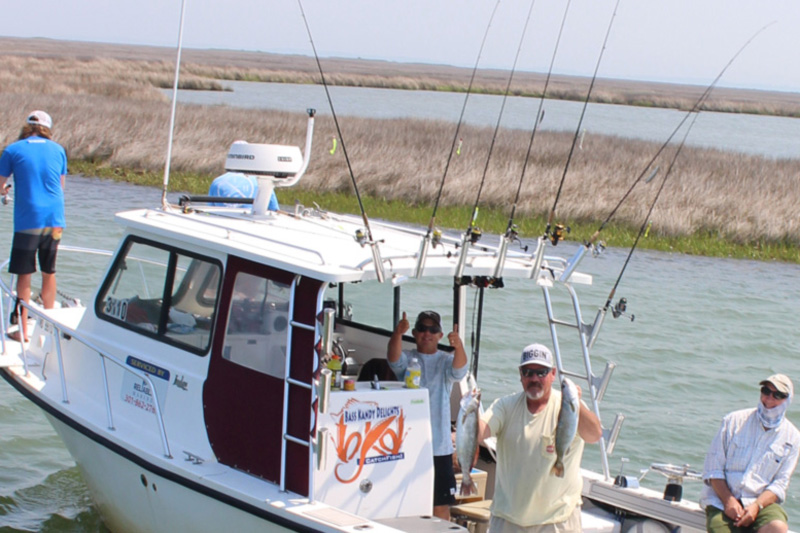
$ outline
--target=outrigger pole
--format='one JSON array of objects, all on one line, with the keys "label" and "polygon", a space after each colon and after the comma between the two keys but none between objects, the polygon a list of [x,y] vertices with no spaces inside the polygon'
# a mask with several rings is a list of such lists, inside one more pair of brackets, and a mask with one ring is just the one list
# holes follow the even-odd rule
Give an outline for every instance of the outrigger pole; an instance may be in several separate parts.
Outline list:
[{"label": "outrigger pole", "polygon": [[325,78],[323,70],[316,49],[308,22],[303,8],[301,0],[298,0],[298,4],[305,26],[318,68],[337,132],[358,203],[362,219],[364,223],[366,233],[362,233],[359,229],[356,233],[355,238],[362,246],[369,245],[371,249],[372,253],[376,276],[379,282],[384,282],[385,278],[383,263],[378,245],[380,243],[374,239],[366,212],[360,195],[355,177],[338,120]]},{"label": "outrigger pole", "polygon": [[163,180],[162,197],[161,199],[162,209],[168,209],[167,195],[174,131],[174,127],[178,94],[178,87],[181,58],[183,33],[184,25],[186,0],[182,0],[181,7],[176,62],[173,87],[172,103],[169,128],[167,153]]},{"label": "outrigger pole", "polygon": [[476,226],[476,222],[479,210],[478,206],[486,178],[489,165],[500,126],[505,106],[515,72],[516,66],[524,40],[535,2],[535,0],[531,0],[527,17],[520,38],[514,61],[508,79],[507,84],[495,128],[491,141],[481,181],[478,190],[469,225],[463,235],[461,245],[461,250],[455,274],[457,282],[462,277],[471,245],[477,243],[480,238],[482,233],[480,229]]},{"label": "outrigger pole", "polygon": [[471,76],[451,146],[440,183],[432,214],[426,233],[421,244],[417,262],[414,273],[414,277],[418,279],[421,278],[426,260],[429,246],[433,242],[434,247],[439,243],[440,233],[434,231],[436,215],[452,157],[458,144],[460,128],[462,124],[465,111],[470,95],[484,46],[494,17],[501,0],[497,0],[487,25]]},{"label": "outrigger pole", "polygon": [[[496,280],[501,279],[505,260],[507,254],[508,246],[514,241],[518,239],[517,227],[514,223],[515,214],[521,193],[521,189],[531,152],[535,136],[539,126],[544,117],[543,105],[545,100],[554,65],[555,60],[565,24],[571,0],[567,0],[559,31],[540,100],[531,134],[527,151],[523,164],[517,189],[505,234],[501,237],[500,246],[498,253],[498,259],[493,276]],[[526,252],[527,247],[523,248]],[[545,249],[542,246],[541,251]]]}]

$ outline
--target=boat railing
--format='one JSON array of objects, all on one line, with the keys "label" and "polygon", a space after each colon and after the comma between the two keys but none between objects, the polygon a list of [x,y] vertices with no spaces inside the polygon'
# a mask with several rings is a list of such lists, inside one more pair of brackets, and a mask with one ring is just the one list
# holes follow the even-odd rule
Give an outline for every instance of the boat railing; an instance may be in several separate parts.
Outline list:
[{"label": "boat railing", "polygon": [[[206,219],[197,218],[193,222],[204,225],[224,233],[224,238],[232,240],[235,234],[240,234],[249,238],[258,239],[265,241],[263,248],[269,250],[270,252],[288,256],[288,254],[277,251],[274,247],[276,244],[310,254],[317,257],[320,265],[326,265],[323,255],[318,251],[314,249],[296,244],[292,244],[280,239],[273,239],[263,234],[263,232],[238,230],[234,232],[229,228],[217,223],[211,216]],[[178,217],[182,216],[183,212],[164,210],[156,210],[157,213],[165,216]],[[212,214],[216,216],[232,218],[240,218],[231,214],[227,214],[214,211],[203,211],[204,214]]]},{"label": "boat railing", "polygon": [[[52,319],[39,309],[20,299],[19,305],[25,308],[30,316],[34,316],[49,326],[42,329],[50,329],[55,345],[62,396],[61,401],[66,404],[70,403],[68,387],[64,369],[61,339],[70,339],[78,342],[97,355],[101,366],[107,425],[108,430],[116,430],[111,405],[111,395],[108,379],[108,362],[126,372],[147,383],[153,397],[154,413],[164,456],[168,458],[172,458],[157,390],[150,376],[146,373],[132,368],[117,358],[107,353],[93,342],[75,330]],[[6,315],[4,303],[7,297],[10,301],[16,301],[17,295],[11,287],[14,282],[13,274],[8,284],[0,277],[0,339],[3,354],[7,353],[6,337],[8,316]],[[60,246],[58,250],[104,255],[111,255],[111,252],[65,246]],[[21,358],[25,375],[29,375],[28,355],[25,343],[21,342]],[[0,265],[0,270],[5,269],[9,261],[7,260]],[[42,378],[47,380],[43,365],[42,370]]]}]

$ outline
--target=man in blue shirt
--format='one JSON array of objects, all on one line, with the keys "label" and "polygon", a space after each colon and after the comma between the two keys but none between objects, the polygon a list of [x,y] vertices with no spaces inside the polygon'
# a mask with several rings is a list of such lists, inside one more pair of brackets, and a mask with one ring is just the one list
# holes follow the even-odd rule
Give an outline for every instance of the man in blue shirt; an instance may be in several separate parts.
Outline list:
[{"label": "man in blue shirt", "polygon": [[[45,308],[52,308],[55,302],[56,290],[55,270],[57,250],[65,224],[63,188],[67,171],[67,159],[64,149],[52,139],[52,119],[45,111],[36,110],[29,114],[17,141],[5,148],[0,158],[0,193],[5,198],[10,190],[6,183],[13,174],[14,182],[14,234],[8,272],[18,275],[17,296],[26,303],[30,301],[32,275],[36,270],[37,255],[42,275],[42,301]],[[8,336],[15,340],[28,342],[27,312],[23,306],[20,313],[19,330]]]}]

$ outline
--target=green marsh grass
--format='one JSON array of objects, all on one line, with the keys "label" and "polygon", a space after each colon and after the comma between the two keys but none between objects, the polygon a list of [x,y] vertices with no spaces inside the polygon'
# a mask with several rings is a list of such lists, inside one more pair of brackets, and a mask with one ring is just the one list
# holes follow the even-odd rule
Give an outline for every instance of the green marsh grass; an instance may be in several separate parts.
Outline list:
[{"label": "green marsh grass", "polygon": [[[159,49],[128,47],[96,48],[93,56],[83,49],[70,55],[66,46],[60,55],[37,49],[27,55],[2,48],[7,39],[0,40],[0,145],[15,141],[27,110],[45,108],[54,118],[54,138],[67,149],[70,171],[161,187],[171,106],[159,90],[174,68]],[[684,147],[650,218],[652,225],[641,247],[707,255],[799,261],[800,227],[800,159],[781,160]],[[341,116],[340,122],[347,149],[369,216],[420,224],[428,224],[456,125],[438,121],[407,119],[379,120]],[[306,113],[179,105],[176,119],[170,190],[205,193],[212,178],[222,172],[227,148],[237,139],[304,146]],[[573,229],[567,238],[580,241],[588,238],[601,224],[661,145],[588,133],[572,160],[555,218]],[[282,204],[317,202],[324,209],[356,212],[357,206],[341,147],[333,154],[328,153],[336,130],[330,117],[318,116],[309,170],[296,189],[278,192]],[[524,236],[541,234],[554,199],[572,139],[570,134],[539,131],[530,157],[515,220]],[[467,226],[485,165],[493,128],[462,126],[463,152],[451,161],[437,217],[439,227],[462,230]],[[529,131],[501,130],[495,145],[480,203],[479,226],[491,233],[504,232],[527,148]],[[227,52],[187,53],[185,83],[222,83],[206,76],[235,76],[234,72],[263,72],[256,59],[276,60],[282,76],[312,76],[305,58],[246,54],[242,64],[231,63]],[[629,246],[637,234],[676,147],[670,145],[655,164],[663,170],[649,185],[638,185],[600,236],[610,245]],[[419,77],[412,76],[408,66],[382,65],[384,78],[395,68],[395,83],[400,78],[455,87],[456,68],[418,65]],[[331,73],[331,78],[365,75],[372,63],[340,60],[341,71]],[[618,98],[634,98],[647,87],[616,82],[605,87]],[[700,87],[654,92],[671,97],[675,107],[686,105]],[[784,96],[759,100],[762,109],[780,109],[788,100]],[[487,72],[484,89],[489,90],[503,73]],[[728,104],[739,105],[753,96],[744,91]],[[577,91],[585,80],[574,79],[572,87]]]}]

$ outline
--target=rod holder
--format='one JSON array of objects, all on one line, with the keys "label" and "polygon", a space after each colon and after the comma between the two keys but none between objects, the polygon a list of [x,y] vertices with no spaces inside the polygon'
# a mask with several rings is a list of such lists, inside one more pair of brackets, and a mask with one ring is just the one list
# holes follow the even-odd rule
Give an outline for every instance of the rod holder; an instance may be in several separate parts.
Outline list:
[{"label": "rod holder", "polygon": [[317,385],[318,389],[317,391],[318,399],[318,414],[327,414],[329,405],[331,386],[333,378],[332,371],[324,367],[320,372],[320,377]]},{"label": "rod holder", "polygon": [[332,352],[333,338],[333,334],[335,319],[335,313],[334,309],[323,309],[322,338],[322,353],[326,356]]},{"label": "rod holder", "polygon": [[425,264],[427,259],[429,244],[431,240],[430,235],[426,235],[423,239],[421,243],[418,255],[418,260],[415,267],[414,274],[414,278],[419,279],[422,277],[423,272]]},{"label": "rod holder", "polygon": [[590,331],[589,334],[589,338],[587,342],[587,346],[591,349],[594,345],[598,337],[601,328],[604,322],[607,312],[606,308],[602,307],[599,309]]},{"label": "rod holder", "polygon": [[606,363],[605,369],[603,375],[598,379],[593,377],[593,383],[596,379],[598,381],[594,384],[596,388],[596,401],[599,403],[603,398],[609,383],[614,370],[616,366],[616,363],[610,361]]},{"label": "rod holder", "polygon": [[534,262],[530,278],[535,280],[538,278],[543,263],[545,250],[547,240],[543,237],[539,237],[534,257]]},{"label": "rod holder", "polygon": [[624,421],[625,417],[623,414],[620,413],[616,415],[613,425],[609,430],[604,430],[604,434],[608,431],[608,435],[606,438],[606,452],[609,456],[612,454],[621,429],[621,427]]},{"label": "rod holder", "polygon": [[493,276],[496,280],[502,278],[503,271],[508,249],[510,242],[510,240],[507,235],[503,235],[500,240],[500,246],[498,250],[498,259],[495,268]]},{"label": "rod holder", "polygon": [[585,254],[589,247],[588,245],[581,245],[578,249],[574,255],[567,263],[564,270],[559,278],[559,282],[563,283],[567,282],[572,274],[575,270]]},{"label": "rod holder", "polygon": [[385,274],[383,262],[377,242],[371,243],[371,247],[375,268],[376,276],[379,282],[382,283],[385,281]]},{"label": "rod holder", "polygon": [[471,241],[465,236],[462,240],[461,252],[457,266],[455,274],[455,278],[460,278],[463,276],[463,272],[465,268],[469,250],[471,245]]},{"label": "rod holder", "polygon": [[329,442],[328,437],[329,428],[321,428],[317,430],[316,441],[317,467],[318,470],[325,470],[328,445]]}]

